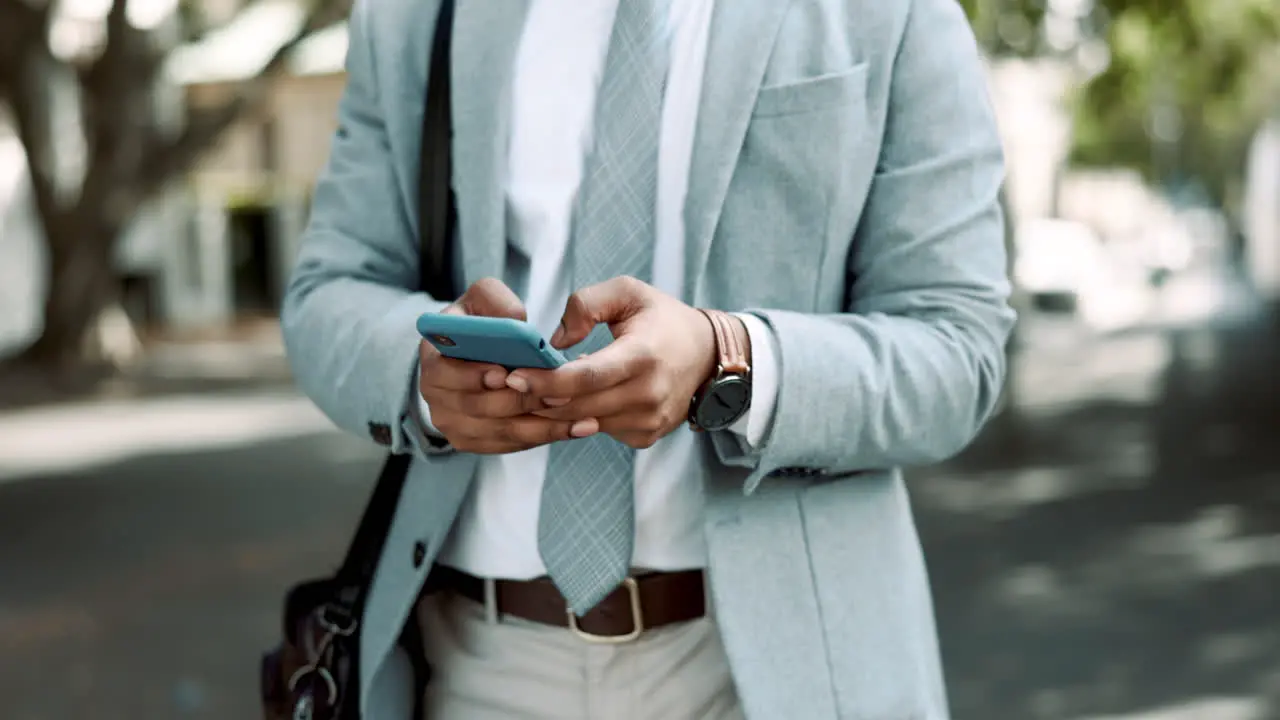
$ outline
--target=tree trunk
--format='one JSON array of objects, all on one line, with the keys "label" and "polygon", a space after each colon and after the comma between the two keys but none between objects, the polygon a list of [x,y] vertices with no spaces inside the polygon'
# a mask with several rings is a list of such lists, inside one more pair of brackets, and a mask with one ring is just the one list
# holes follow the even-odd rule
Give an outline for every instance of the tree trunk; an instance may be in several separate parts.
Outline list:
[{"label": "tree trunk", "polygon": [[114,261],[114,251],[120,231],[93,221],[82,221],[72,217],[65,220],[45,223],[48,242],[48,284],[43,311],[43,329],[39,337],[16,358],[16,362],[63,374],[83,365],[85,341],[100,314],[115,298],[118,291]]}]

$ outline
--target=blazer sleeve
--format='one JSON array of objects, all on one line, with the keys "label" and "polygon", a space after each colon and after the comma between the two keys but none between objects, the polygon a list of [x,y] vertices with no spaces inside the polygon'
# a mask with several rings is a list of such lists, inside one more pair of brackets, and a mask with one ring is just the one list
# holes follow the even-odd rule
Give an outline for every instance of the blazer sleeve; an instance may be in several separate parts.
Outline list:
[{"label": "blazer sleeve", "polygon": [[771,434],[753,450],[732,438],[718,437],[715,445],[723,462],[752,468],[744,490],[753,492],[765,476],[837,476],[943,460],[966,447],[995,408],[1005,374],[1005,344],[1016,317],[1009,305],[1003,218],[998,199],[1004,176],[1002,151],[977,45],[959,4],[951,0],[912,0],[894,61],[879,161],[849,257],[845,313],[812,314],[753,308],[774,332],[780,357],[780,380]]},{"label": "blazer sleeve", "polygon": [[332,421],[345,430],[368,436],[399,454],[414,448],[427,452],[431,446],[409,410],[415,394],[419,339],[414,322],[420,313],[439,311],[446,303],[414,290],[418,284],[418,247],[412,214],[398,187],[389,148],[367,20],[368,2],[358,0],[350,17],[346,87],[338,109],[338,126],[327,163],[315,188],[311,215],[282,307],[281,324],[290,363],[298,385]]}]

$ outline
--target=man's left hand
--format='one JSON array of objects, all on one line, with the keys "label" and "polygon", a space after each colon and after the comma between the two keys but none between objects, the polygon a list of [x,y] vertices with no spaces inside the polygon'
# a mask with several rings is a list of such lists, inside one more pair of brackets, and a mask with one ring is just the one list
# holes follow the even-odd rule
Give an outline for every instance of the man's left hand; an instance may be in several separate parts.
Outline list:
[{"label": "man's left hand", "polygon": [[520,369],[509,374],[508,387],[540,399],[549,409],[534,412],[545,418],[573,421],[595,417],[601,431],[632,448],[649,448],[687,419],[691,398],[714,371],[717,351],[713,326],[701,312],[635,278],[621,277],[582,289],[570,297],[559,328],[550,340],[553,346],[561,350],[581,342],[598,323],[607,323],[615,341],[596,353],[576,359],[555,370]]}]

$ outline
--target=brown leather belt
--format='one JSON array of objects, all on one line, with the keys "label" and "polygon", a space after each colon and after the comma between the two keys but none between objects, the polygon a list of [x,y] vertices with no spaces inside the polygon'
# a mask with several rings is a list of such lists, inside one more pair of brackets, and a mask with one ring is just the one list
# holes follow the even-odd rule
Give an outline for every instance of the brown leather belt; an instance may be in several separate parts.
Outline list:
[{"label": "brown leather belt", "polygon": [[[499,614],[556,627],[567,628],[586,641],[600,643],[621,643],[636,639],[644,631],[701,618],[706,613],[706,598],[702,570],[644,574],[627,580],[584,616],[575,618],[567,610],[566,602],[549,578],[544,577],[526,581],[494,580],[496,609]],[[486,604],[484,580],[445,566],[436,566],[430,574],[425,593],[450,591],[481,604]]]}]

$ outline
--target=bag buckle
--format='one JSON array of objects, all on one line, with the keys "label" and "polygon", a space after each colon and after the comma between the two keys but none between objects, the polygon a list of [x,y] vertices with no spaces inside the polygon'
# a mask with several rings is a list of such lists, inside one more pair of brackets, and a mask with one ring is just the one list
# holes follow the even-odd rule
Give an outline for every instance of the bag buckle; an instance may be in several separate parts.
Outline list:
[{"label": "bag buckle", "polygon": [[[305,637],[312,661],[293,672],[287,683],[289,692],[296,695],[301,684],[308,679],[313,685],[297,699],[293,712],[293,720],[313,720],[318,704],[322,702],[327,709],[334,708],[339,698],[339,689],[332,673],[326,665],[332,663],[335,638],[348,637],[354,634],[358,627],[358,622],[354,614],[344,607],[329,602],[314,612],[314,617],[323,634],[316,643],[309,632]],[[316,678],[323,692],[323,696],[317,697]]]},{"label": "bag buckle", "polygon": [[354,634],[359,624],[358,619],[347,609],[331,603],[323,606],[317,617],[319,623],[324,630],[335,636],[348,637]]},{"label": "bag buckle", "polygon": [[[336,682],[330,672],[325,667],[314,664],[309,664],[298,669],[289,679],[288,686],[290,692],[295,694],[300,683],[309,676],[314,675],[319,678],[326,692],[325,705],[330,708],[334,707],[338,699],[338,690]],[[294,717],[298,720],[303,720],[311,717],[317,698],[311,693],[305,693],[298,701],[294,709]]]}]

